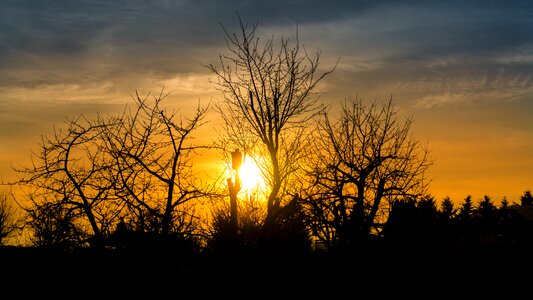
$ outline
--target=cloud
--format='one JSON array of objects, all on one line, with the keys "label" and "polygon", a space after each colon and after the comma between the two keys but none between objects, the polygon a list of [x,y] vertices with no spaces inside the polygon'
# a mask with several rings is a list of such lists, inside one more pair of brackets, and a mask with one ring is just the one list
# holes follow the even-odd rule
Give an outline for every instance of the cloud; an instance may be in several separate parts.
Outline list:
[{"label": "cloud", "polygon": [[424,91],[420,91],[419,95],[424,95],[416,100],[416,107],[429,109],[446,105],[466,105],[495,102],[520,102],[529,101],[533,91],[533,82],[530,75],[522,72],[511,72],[507,73],[502,70],[498,73],[489,75],[485,74],[481,76],[474,76],[470,74],[452,80],[443,78],[432,83],[433,88],[428,88]]},{"label": "cloud", "polygon": [[[297,26],[302,44],[311,52],[317,47],[323,51],[321,68],[328,69],[341,57],[338,68],[320,84],[324,102],[338,101],[357,93],[364,99],[387,99],[392,95],[396,104],[407,113],[414,111],[427,138],[439,141],[437,145],[463,145],[453,134],[464,133],[469,124],[478,124],[469,135],[479,137],[464,148],[454,148],[452,152],[441,151],[441,188],[460,190],[454,182],[473,182],[480,172],[472,172],[491,157],[501,157],[500,166],[515,164],[511,156],[525,157],[530,145],[517,143],[517,139],[530,139],[533,84],[530,76],[533,72],[533,24],[531,18],[533,2],[469,0],[461,1],[361,1],[341,0],[321,1],[287,0],[283,1],[153,0],[5,0],[0,2],[0,138],[0,156],[10,160],[27,158],[27,142],[38,142],[39,134],[50,132],[52,124],[79,113],[92,114],[119,111],[134,92],[157,92],[164,86],[171,94],[168,99],[172,107],[185,108],[217,97],[213,85],[209,83],[210,72],[202,65],[216,62],[219,52],[225,52],[225,41],[219,21],[231,32],[238,31],[237,11],[247,22],[258,22],[261,36],[287,36],[293,39]],[[496,148],[488,149],[483,160],[465,159],[459,156],[477,153],[479,145],[485,146],[505,138],[509,159],[502,158]],[[525,167],[513,169],[516,177],[531,178],[531,160],[523,160]],[[516,184],[500,177],[505,168],[500,168],[495,176],[487,169],[483,176],[495,178],[515,189]],[[495,131],[489,125],[504,126],[511,130]],[[524,129],[528,134],[514,134],[516,128]],[[0,161],[0,174],[7,164]],[[466,171],[471,171],[471,177],[465,176]],[[490,138],[491,131],[499,134]],[[461,158],[458,166],[454,158]]]},{"label": "cloud", "polygon": [[217,92],[214,85],[210,82],[214,77],[210,75],[187,75],[179,74],[177,75],[160,81],[160,85],[176,93],[194,95],[199,93],[202,94],[211,94]]},{"label": "cloud", "polygon": [[[30,103],[70,102],[95,103],[99,103],[109,101],[108,97],[112,90],[114,90],[114,85],[109,82],[102,82],[98,85],[83,86],[78,84],[58,83],[60,84],[41,84],[37,86],[34,84],[30,87],[26,87],[22,86],[18,87],[0,88],[4,102],[19,103],[23,102]],[[113,99],[111,100],[115,101],[118,99]]]}]

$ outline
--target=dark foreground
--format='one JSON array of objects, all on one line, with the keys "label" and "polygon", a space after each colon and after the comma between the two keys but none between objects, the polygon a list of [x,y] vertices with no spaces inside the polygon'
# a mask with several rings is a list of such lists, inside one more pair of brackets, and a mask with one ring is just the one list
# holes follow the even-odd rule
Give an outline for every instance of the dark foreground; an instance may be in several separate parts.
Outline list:
[{"label": "dark foreground", "polygon": [[230,255],[200,254],[183,257],[153,253],[123,253],[115,251],[96,252],[89,250],[68,253],[49,251],[34,248],[4,247],[0,249],[0,257],[3,292],[21,293],[28,297],[52,296],[60,298],[81,298],[100,296],[106,299],[118,296],[120,300],[128,297],[153,299],[163,295],[167,298],[177,299],[190,295],[204,298],[210,295],[222,297],[252,298],[277,295],[282,298],[289,293],[298,296],[343,295],[349,298],[366,298],[370,295],[376,296],[394,294],[430,296],[429,298],[469,294],[473,296],[501,294],[507,296],[518,295],[525,291],[529,294],[533,275],[533,254],[530,250],[510,247],[491,247],[464,249],[412,249],[383,247],[358,251],[349,251],[334,254],[317,252],[299,255],[248,254],[244,255]]}]

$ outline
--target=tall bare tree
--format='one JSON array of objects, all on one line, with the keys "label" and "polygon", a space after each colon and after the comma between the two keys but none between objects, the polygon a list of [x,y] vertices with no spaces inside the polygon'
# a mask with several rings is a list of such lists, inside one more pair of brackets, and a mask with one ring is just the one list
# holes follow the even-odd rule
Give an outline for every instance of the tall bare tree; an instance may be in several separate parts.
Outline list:
[{"label": "tall bare tree", "polygon": [[[166,96],[162,91],[159,95],[140,97],[137,93],[134,98],[135,106],[126,108],[122,114],[114,119],[100,119],[108,153],[113,157],[113,168],[114,176],[117,180],[116,193],[127,205],[130,210],[129,219],[135,221],[138,231],[153,231],[166,235],[171,231],[184,233],[192,231],[195,218],[191,201],[205,196],[207,192],[193,168],[193,161],[197,150],[207,147],[194,144],[193,134],[202,124],[208,109],[198,106],[190,120],[179,116],[176,111],[168,110],[161,105]],[[114,124],[109,126],[104,124]]]},{"label": "tall bare tree", "polygon": [[387,210],[391,202],[408,197],[415,198],[424,194],[426,187],[425,172],[431,164],[427,149],[410,135],[412,119],[408,118],[404,121],[399,120],[391,100],[381,105],[375,102],[366,107],[361,99],[348,99],[343,103],[340,117],[334,119],[325,113],[317,131],[318,136],[315,140],[315,159],[309,169],[312,180],[312,194],[308,196],[310,209],[313,216],[311,224],[315,233],[327,243],[365,239],[372,230],[379,230],[380,218],[387,218]]},{"label": "tall bare tree", "polygon": [[217,85],[224,97],[216,108],[223,118],[227,144],[230,150],[239,148],[252,153],[256,158],[261,157],[258,163],[268,184],[267,209],[266,224],[273,220],[289,197],[286,197],[291,177],[299,167],[299,161],[305,157],[303,133],[311,116],[317,112],[318,106],[313,90],[322,79],[333,70],[327,71],[317,75],[321,53],[318,51],[311,55],[300,45],[297,34],[295,42],[291,44],[288,39],[281,38],[278,44],[273,37],[262,40],[256,35],[257,23],[253,25],[244,22],[240,19],[240,33],[230,33],[223,27],[225,33],[228,53],[219,55],[219,66],[209,65],[208,68],[218,77]]}]

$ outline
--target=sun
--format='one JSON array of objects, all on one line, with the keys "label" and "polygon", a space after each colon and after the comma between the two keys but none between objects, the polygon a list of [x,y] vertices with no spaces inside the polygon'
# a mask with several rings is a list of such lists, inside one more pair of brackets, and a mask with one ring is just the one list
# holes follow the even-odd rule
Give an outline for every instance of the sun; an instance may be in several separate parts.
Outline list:
[{"label": "sun", "polygon": [[260,189],[264,186],[264,180],[261,174],[261,170],[260,169],[252,158],[246,157],[244,160],[242,165],[239,171],[239,175],[241,182],[241,190],[249,191],[253,190]]}]

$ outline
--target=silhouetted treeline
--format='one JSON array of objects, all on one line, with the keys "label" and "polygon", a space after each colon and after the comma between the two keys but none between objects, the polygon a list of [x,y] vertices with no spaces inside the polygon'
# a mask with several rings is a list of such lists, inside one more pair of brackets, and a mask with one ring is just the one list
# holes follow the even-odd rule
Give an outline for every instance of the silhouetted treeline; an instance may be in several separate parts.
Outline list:
[{"label": "silhouetted treeline", "polygon": [[[442,289],[441,283],[453,278],[460,281],[481,280],[479,284],[462,288],[462,292],[488,293],[487,284],[498,278],[499,285],[489,290],[510,293],[518,291],[522,286],[507,290],[517,284],[526,282],[528,277],[519,275],[531,265],[530,254],[533,249],[533,209],[530,191],[525,191],[520,204],[508,204],[505,200],[496,206],[488,195],[474,202],[469,196],[456,205],[448,198],[438,202],[430,196],[398,201],[391,208],[390,216],[378,235],[371,233],[364,243],[359,240],[357,244],[340,241],[337,246],[327,250],[320,245],[313,244],[300,226],[306,222],[305,217],[294,212],[287,212],[292,216],[276,229],[284,234],[276,237],[264,235],[252,216],[241,218],[241,233],[237,242],[224,235],[223,225],[227,220],[218,219],[208,245],[194,244],[179,238],[137,232],[121,222],[106,240],[107,247],[103,249],[83,247],[69,250],[34,247],[0,247],[0,257],[4,272],[10,273],[7,282],[20,278],[40,284],[46,293],[53,284],[70,288],[80,285],[80,279],[92,280],[97,273],[99,282],[92,287],[91,292],[105,287],[121,293],[152,292],[152,288],[157,286],[156,291],[186,284],[211,284],[225,286],[230,283],[246,284],[245,288],[260,287],[262,281],[271,279],[276,272],[276,281],[288,285],[283,288],[292,291],[312,286],[314,293],[326,292],[331,285],[356,283],[375,288],[385,285],[390,288],[406,286],[410,289],[399,289],[398,293],[423,293],[429,289],[451,294],[454,288]],[[46,276],[38,279],[28,277],[28,270],[38,270]],[[254,211],[253,203],[241,209],[250,213]],[[132,282],[140,285],[134,289],[130,286]],[[336,289],[327,293],[342,293]]]},{"label": "silhouetted treeline", "polygon": [[84,235],[80,235],[71,229],[68,216],[60,214],[56,211],[41,208],[39,218],[47,218],[40,224],[33,224],[35,238],[40,240],[33,247],[66,253],[91,250],[136,255],[169,255],[189,257],[201,254],[232,255],[262,254],[275,255],[307,255],[311,253],[336,253],[340,251],[355,251],[377,247],[390,247],[407,250],[425,249],[466,251],[476,249],[499,250],[533,250],[533,196],[528,189],[522,195],[519,203],[509,204],[506,199],[497,204],[487,195],[475,202],[469,195],[457,204],[448,197],[438,201],[429,195],[418,198],[410,198],[394,201],[391,206],[388,218],[379,231],[369,232],[365,239],[351,240],[349,236],[341,236],[328,247],[309,231],[309,223],[316,222],[315,216],[306,214],[302,199],[296,197],[293,202],[285,207],[277,222],[267,231],[263,228],[260,207],[261,203],[253,200],[243,201],[240,206],[239,233],[236,237],[230,235],[228,228],[229,221],[228,210],[220,207],[212,213],[213,221],[203,239],[186,238],[178,233],[170,234],[142,231],[130,226],[121,218],[114,229],[103,240],[104,248],[88,247],[83,241]]},{"label": "silhouetted treeline", "polygon": [[531,195],[530,191],[526,191],[521,198],[520,204],[510,204],[504,199],[499,206],[487,195],[475,203],[469,195],[456,208],[450,199],[446,198],[438,205],[434,198],[428,196],[418,200],[408,199],[395,202],[392,207],[389,218],[383,229],[383,238],[389,243],[398,246],[402,245],[412,249],[419,247],[454,250],[471,250],[475,249],[496,250],[522,250],[531,249],[533,240],[533,207],[530,203]]}]

